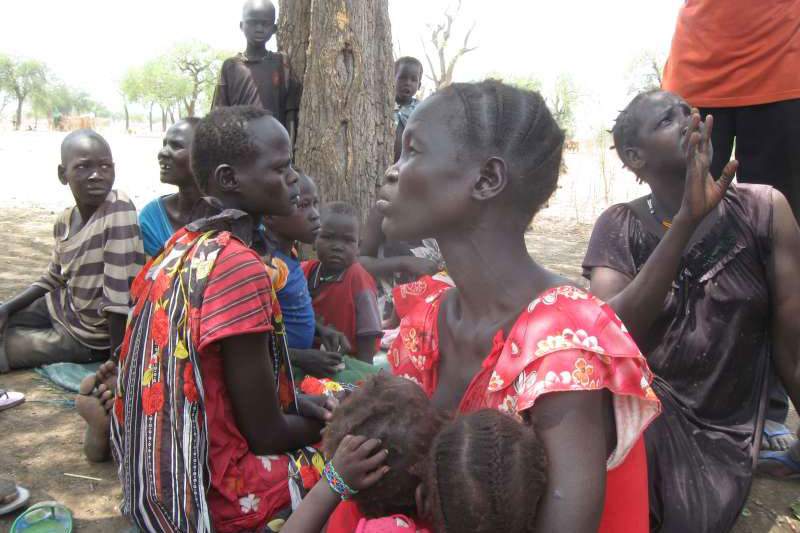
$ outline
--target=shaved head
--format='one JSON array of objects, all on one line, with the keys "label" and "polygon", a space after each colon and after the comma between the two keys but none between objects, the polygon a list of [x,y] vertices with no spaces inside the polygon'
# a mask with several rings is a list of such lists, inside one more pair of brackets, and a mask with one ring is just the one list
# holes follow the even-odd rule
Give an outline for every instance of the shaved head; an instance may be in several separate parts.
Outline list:
[{"label": "shaved head", "polygon": [[100,144],[111,154],[110,146],[103,136],[90,129],[80,129],[71,132],[64,137],[61,146],[61,160],[63,165],[66,165],[74,147],[84,144],[88,140],[93,140]]},{"label": "shaved head", "polygon": [[243,4],[242,15],[242,20],[247,19],[249,14],[253,12],[266,12],[271,13],[272,18],[275,19],[276,10],[272,1],[268,0],[248,0]]}]

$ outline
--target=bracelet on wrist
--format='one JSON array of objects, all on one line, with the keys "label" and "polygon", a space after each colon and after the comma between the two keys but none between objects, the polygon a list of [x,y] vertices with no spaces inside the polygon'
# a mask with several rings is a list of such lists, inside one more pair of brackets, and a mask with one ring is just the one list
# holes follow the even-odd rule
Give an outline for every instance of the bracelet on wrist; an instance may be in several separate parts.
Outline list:
[{"label": "bracelet on wrist", "polygon": [[326,465],[323,471],[323,474],[330,488],[344,500],[350,500],[358,491],[349,487],[335,469],[331,461],[329,461]]}]

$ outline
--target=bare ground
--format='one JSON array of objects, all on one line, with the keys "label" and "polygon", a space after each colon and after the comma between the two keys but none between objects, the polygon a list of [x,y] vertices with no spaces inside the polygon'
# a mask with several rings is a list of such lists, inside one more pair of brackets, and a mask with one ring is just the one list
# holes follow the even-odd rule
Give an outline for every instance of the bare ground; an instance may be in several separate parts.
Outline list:
[{"label": "bare ground", "polygon": [[[114,466],[110,464],[89,464],[82,455],[83,423],[70,403],[71,396],[56,389],[32,372],[22,371],[0,376],[0,388],[19,390],[27,395],[26,404],[0,413],[0,477],[9,477],[32,491],[32,502],[53,499],[62,502],[73,510],[78,531],[93,532],[125,531],[129,526],[119,515],[118,509],[121,493]],[[0,208],[0,240],[5,246],[0,256],[0,302],[22,289],[42,271],[49,258],[51,226],[55,213],[42,208]],[[571,279],[580,280],[580,265],[591,230],[589,224],[579,224],[546,212],[536,223],[528,239],[529,249],[538,260]],[[800,522],[792,518],[789,506],[800,497],[800,483],[756,478],[747,507],[734,531],[738,533],[784,533],[800,531]],[[7,530],[15,516],[0,518],[0,530]],[[65,476],[65,472],[102,479],[95,481]],[[793,415],[791,423],[796,430],[798,418]]]}]

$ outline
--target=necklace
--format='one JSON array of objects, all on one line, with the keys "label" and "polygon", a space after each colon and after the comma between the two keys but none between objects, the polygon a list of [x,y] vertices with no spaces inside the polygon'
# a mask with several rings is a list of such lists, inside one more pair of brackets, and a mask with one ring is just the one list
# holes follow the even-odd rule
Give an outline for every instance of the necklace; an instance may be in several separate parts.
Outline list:
[{"label": "necklace", "polygon": [[660,224],[666,229],[670,229],[672,225],[672,219],[660,219],[656,214],[652,194],[647,197],[647,204],[650,212],[653,217],[657,220],[659,220]]}]

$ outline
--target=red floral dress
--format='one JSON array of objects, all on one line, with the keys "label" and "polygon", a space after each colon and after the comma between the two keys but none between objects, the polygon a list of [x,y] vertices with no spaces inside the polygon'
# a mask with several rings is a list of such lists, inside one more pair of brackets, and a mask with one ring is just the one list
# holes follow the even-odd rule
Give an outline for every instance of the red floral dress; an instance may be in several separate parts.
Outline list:
[{"label": "red floral dress", "polygon": [[[537,399],[544,394],[568,391],[607,389],[612,393],[617,433],[617,448],[609,458],[605,505],[600,532],[647,532],[649,528],[646,458],[642,435],[646,427],[660,413],[660,403],[650,387],[652,376],[644,358],[622,323],[610,307],[583,290],[568,285],[546,290],[523,311],[507,336],[501,331],[497,333],[491,353],[486,358],[479,373],[475,375],[460,403],[459,411],[465,413],[484,408],[496,408],[517,416],[534,405]],[[432,397],[437,387],[439,355],[437,318],[444,291],[440,284],[432,285],[431,293],[414,294],[415,305],[403,316],[398,337],[392,347],[388,357],[393,373],[416,382]]]}]

